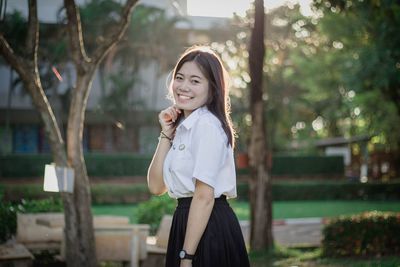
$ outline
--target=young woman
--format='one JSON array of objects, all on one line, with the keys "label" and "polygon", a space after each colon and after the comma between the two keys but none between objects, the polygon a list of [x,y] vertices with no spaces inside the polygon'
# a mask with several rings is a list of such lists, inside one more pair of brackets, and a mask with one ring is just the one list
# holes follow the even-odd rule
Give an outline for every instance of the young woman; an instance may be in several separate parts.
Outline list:
[{"label": "young woman", "polygon": [[184,267],[188,266],[201,267],[245,267],[250,266],[240,226],[236,217],[225,198],[236,198],[236,178],[233,151],[234,136],[229,113],[229,102],[226,72],[219,57],[208,47],[196,46],[187,50],[178,61],[174,69],[170,88],[175,104],[159,113],[159,120],[162,130],[160,135],[159,142],[148,171],[148,185],[152,194],[160,195],[166,192],[172,197],[178,199],[178,205],[174,214],[169,239],[166,258],[166,267]]}]

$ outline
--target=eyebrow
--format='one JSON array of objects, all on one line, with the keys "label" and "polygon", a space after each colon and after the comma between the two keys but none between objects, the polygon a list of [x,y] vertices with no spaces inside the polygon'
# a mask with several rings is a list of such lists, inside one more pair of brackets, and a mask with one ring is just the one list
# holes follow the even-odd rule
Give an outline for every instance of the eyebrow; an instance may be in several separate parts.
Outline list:
[{"label": "eyebrow", "polygon": [[[194,78],[203,79],[203,78],[197,75],[191,75],[190,78]],[[177,72],[176,75],[180,75],[185,76],[183,73],[179,72]]]}]

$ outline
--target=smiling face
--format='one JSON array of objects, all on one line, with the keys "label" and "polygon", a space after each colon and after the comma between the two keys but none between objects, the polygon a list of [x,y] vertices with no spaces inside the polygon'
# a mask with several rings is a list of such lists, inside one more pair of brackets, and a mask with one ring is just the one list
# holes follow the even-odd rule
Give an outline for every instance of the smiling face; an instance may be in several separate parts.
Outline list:
[{"label": "smiling face", "polygon": [[203,74],[197,64],[193,61],[189,61],[184,63],[180,69],[176,73],[173,81],[172,86],[173,95],[175,100],[176,106],[184,111],[184,116],[187,117],[196,109],[203,106],[207,103],[209,91],[209,83],[207,79]]}]

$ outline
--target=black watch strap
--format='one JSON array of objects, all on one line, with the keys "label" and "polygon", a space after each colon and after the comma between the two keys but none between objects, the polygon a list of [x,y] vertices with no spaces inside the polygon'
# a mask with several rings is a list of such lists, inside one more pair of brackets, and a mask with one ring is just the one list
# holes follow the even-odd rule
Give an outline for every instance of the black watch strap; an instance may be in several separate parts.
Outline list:
[{"label": "black watch strap", "polygon": [[188,254],[185,250],[181,250],[179,253],[179,258],[182,259],[187,259],[192,260],[194,259],[194,255]]}]

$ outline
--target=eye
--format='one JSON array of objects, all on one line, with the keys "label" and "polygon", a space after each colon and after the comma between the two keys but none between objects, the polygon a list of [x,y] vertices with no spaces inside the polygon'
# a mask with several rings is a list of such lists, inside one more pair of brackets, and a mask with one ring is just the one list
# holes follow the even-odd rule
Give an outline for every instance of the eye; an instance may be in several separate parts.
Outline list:
[{"label": "eye", "polygon": [[192,80],[192,82],[191,80],[192,84],[197,84],[201,82],[198,80]]},{"label": "eye", "polygon": [[176,75],[175,78],[175,80],[183,80],[183,77],[180,75]]}]

